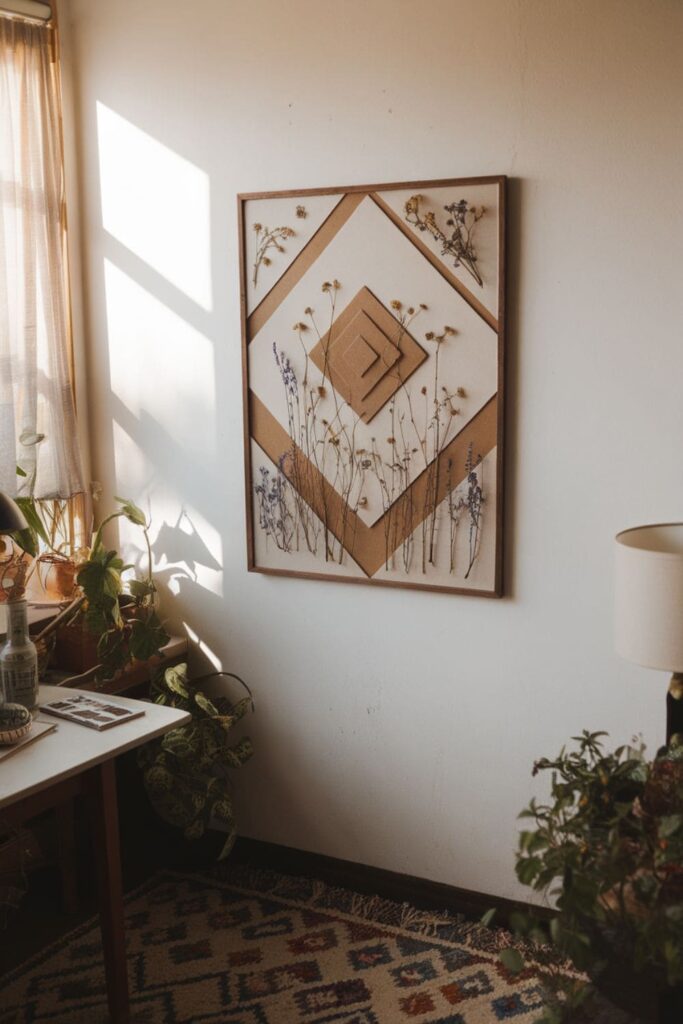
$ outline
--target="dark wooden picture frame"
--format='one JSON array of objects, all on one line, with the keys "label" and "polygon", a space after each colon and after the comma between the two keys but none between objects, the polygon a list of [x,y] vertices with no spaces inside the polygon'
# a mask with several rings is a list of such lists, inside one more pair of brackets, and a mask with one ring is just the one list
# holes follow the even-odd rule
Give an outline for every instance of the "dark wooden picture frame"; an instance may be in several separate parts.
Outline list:
[{"label": "dark wooden picture frame", "polygon": [[[503,596],[504,432],[506,305],[506,176],[488,176],[438,180],[238,194],[238,208],[243,369],[244,442],[248,570],[259,573],[491,597]],[[434,374],[434,398],[427,397],[425,384],[416,394],[426,395],[422,434],[411,420],[420,442],[403,442],[404,462],[424,452],[425,468],[413,478],[397,467],[398,478],[408,482],[396,496],[375,466],[391,464],[373,450],[360,462],[365,449],[346,446],[349,478],[355,473],[357,494],[351,508],[350,487],[344,503],[332,482],[303,455],[303,426],[292,432],[291,448],[284,447],[285,427],[277,422],[254,389],[259,367],[249,365],[257,359],[265,367],[265,341],[258,340],[263,352],[257,355],[251,345],[276,313],[282,317],[289,298],[301,281],[311,276],[318,262],[325,269],[327,248],[336,240],[367,197],[369,218],[377,207],[394,230],[398,230],[423,260],[429,274],[434,272],[451,287],[458,312],[472,321],[471,312],[496,338],[487,333],[486,348],[495,354],[495,391],[480,407],[468,412],[463,426],[444,437],[443,448],[434,447],[429,465],[426,446],[429,421],[428,399],[436,410],[443,391],[443,405],[453,417],[463,415],[455,406],[457,394],[467,408],[470,386],[447,389]],[[381,414],[387,417],[408,393],[408,376],[425,358],[425,348],[458,342],[459,326],[444,325],[444,336],[434,327],[415,343],[412,319],[433,307],[392,298],[387,290],[380,303],[370,288],[359,289],[352,300],[343,291],[344,282],[326,278],[320,287],[331,299],[329,330],[319,326],[309,303],[306,309],[318,335],[308,338],[309,324],[301,312],[298,342],[291,333],[283,338],[281,326],[276,341],[267,340],[286,390],[289,378],[297,388],[311,387],[309,400],[304,393],[301,408],[315,417],[316,401],[327,402],[332,390],[337,413],[332,422],[341,423],[340,404],[362,426]],[[450,535],[450,570],[453,574],[455,544],[462,546],[467,561],[465,536],[469,535],[469,568],[474,580],[463,579],[462,567],[452,586],[443,566],[433,575],[425,570],[424,521],[431,516],[433,543],[435,522],[447,506]],[[319,557],[317,540],[314,552],[322,568],[311,567],[312,547],[302,553],[291,542],[267,546],[283,517],[269,517],[269,509],[293,500],[292,523],[304,512],[316,525],[325,557]],[[357,478],[367,471],[354,468],[371,462],[376,506],[381,494],[387,510],[367,527],[360,520],[363,501]],[[390,543],[385,538],[386,564],[377,569],[377,552],[359,569],[355,539],[361,530],[361,543],[375,531],[365,546],[378,545],[378,524],[389,518],[382,533],[394,532]],[[495,239],[496,269],[478,262],[476,236],[481,223],[485,224],[491,252]],[[382,404],[379,383],[373,393],[380,396],[371,408],[365,408],[363,392],[376,368],[385,392],[391,392],[390,375],[394,375],[393,394]],[[388,550],[398,537],[403,539],[404,565],[420,565],[416,550],[419,527],[422,531],[422,571],[410,569],[403,575],[396,567],[398,547]],[[410,491],[412,501],[402,533],[396,525],[398,502]],[[268,474],[254,466],[253,448],[257,444],[269,456]],[[338,430],[337,445],[350,435],[328,425],[323,440],[334,444],[334,429]],[[281,227],[272,227],[273,217],[286,208],[292,219]],[[488,498],[492,484],[484,478],[487,466],[495,469],[495,498]],[[472,196],[496,196],[492,205],[470,205]],[[387,314],[399,325],[387,344]],[[354,544],[349,548],[346,516],[353,518]],[[488,545],[479,583],[477,561],[484,544]],[[293,366],[305,340],[305,369]],[[414,512],[412,489],[423,501],[423,512]],[[487,387],[491,386],[493,353],[487,362]],[[488,285],[489,304],[475,294]],[[344,324],[344,347],[339,332],[333,336],[337,323]],[[457,478],[451,484],[451,469],[457,455]],[[390,435],[391,451],[399,452],[399,442]],[[316,389],[307,378],[322,373]],[[486,447],[477,452],[478,439],[485,436]],[[475,342],[469,343],[475,362],[478,357]],[[336,287],[344,299],[335,307]],[[405,548],[412,544],[410,559],[405,562]],[[447,192],[449,203],[436,206]],[[282,346],[286,340],[293,364]],[[273,556],[263,556],[263,543]],[[481,288],[469,287],[472,277]],[[271,438],[270,446],[262,444],[264,437]],[[374,369],[364,368],[374,358]],[[404,215],[395,207],[403,202]],[[332,371],[333,356],[339,368]],[[291,569],[285,564],[289,559],[295,563]],[[400,368],[387,370],[389,363]],[[290,497],[282,499],[283,488]]]}]

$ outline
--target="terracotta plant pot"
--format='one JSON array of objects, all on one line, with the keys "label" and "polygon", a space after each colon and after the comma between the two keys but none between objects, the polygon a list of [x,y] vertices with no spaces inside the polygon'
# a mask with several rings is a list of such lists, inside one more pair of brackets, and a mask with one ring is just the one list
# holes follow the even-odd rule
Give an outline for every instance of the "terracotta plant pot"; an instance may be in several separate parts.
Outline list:
[{"label": "terracotta plant pot", "polygon": [[38,557],[38,572],[44,593],[48,599],[56,601],[66,601],[73,599],[76,586],[76,579],[78,568],[72,560],[61,555],[43,554]]}]

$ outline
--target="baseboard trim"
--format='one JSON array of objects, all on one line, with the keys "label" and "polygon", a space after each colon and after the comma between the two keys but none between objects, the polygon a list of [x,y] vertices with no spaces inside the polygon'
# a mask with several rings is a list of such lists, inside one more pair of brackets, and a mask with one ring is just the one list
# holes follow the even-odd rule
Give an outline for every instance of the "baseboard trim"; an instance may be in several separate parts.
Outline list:
[{"label": "baseboard trim", "polygon": [[422,909],[441,910],[462,914],[471,920],[479,920],[486,911],[496,908],[495,924],[507,927],[512,913],[533,911],[546,919],[553,916],[551,911],[527,903],[463,888],[265,841],[239,836],[231,856],[236,862],[277,871],[286,874],[317,878],[330,885],[344,887],[368,895],[376,895],[398,902],[407,902]]}]

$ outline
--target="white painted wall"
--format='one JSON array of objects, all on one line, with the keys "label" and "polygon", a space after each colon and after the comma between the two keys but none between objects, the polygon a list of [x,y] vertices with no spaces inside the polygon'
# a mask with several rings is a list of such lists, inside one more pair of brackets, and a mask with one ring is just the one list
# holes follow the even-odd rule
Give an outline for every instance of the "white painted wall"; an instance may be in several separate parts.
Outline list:
[{"label": "white painted wall", "polygon": [[[340,0],[251,1],[71,0],[62,17],[69,20],[80,156],[83,280],[94,472],[107,492],[130,495],[154,514],[160,572],[178,594],[165,610],[200,636],[209,658],[248,677],[259,703],[251,729],[258,755],[238,780],[242,830],[254,836],[508,897],[523,894],[513,874],[516,814],[532,793],[531,762],[583,727],[608,729],[617,742],[641,730],[652,748],[663,736],[665,677],[618,661],[612,650],[612,537],[625,525],[682,517],[683,260],[683,7],[675,0]],[[511,175],[508,598],[496,601],[260,577],[246,574],[235,192],[491,173]]]}]

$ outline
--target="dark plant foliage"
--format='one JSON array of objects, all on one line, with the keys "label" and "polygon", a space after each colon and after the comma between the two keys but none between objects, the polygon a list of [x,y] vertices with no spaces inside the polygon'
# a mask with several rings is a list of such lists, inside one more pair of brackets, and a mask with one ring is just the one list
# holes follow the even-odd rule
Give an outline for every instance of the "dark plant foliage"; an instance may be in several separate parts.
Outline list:
[{"label": "dark plant foliage", "polygon": [[[620,746],[612,754],[603,751],[603,733],[585,732],[575,739],[579,749],[561,751],[556,759],[543,758],[534,765],[534,774],[550,771],[551,789],[549,803],[532,802],[520,815],[534,825],[520,834],[516,871],[520,881],[555,900],[558,913],[548,928],[536,921],[519,916],[516,927],[539,943],[550,941],[581,971],[587,972],[600,988],[601,979],[618,971],[644,989],[672,988],[683,983],[683,737],[677,736],[650,761],[645,760],[643,747]],[[557,1006],[549,1009],[543,1019],[550,1024],[563,1019],[562,1013],[583,1002],[588,988],[581,983],[572,983]]]},{"label": "dark plant foliage", "polygon": [[218,676],[234,678],[246,688],[242,680],[230,673],[213,673],[193,682],[187,679],[187,664],[181,664],[158,674],[152,685],[151,696],[155,703],[181,709],[192,714],[192,720],[142,748],[139,755],[146,791],[153,806],[163,820],[182,829],[186,839],[198,839],[210,828],[228,834],[218,859],[228,856],[235,839],[230,772],[244,764],[253,754],[251,739],[244,737],[232,746],[229,739],[230,731],[254,706],[250,695],[234,703],[225,696],[207,696],[200,687],[207,679]]}]

